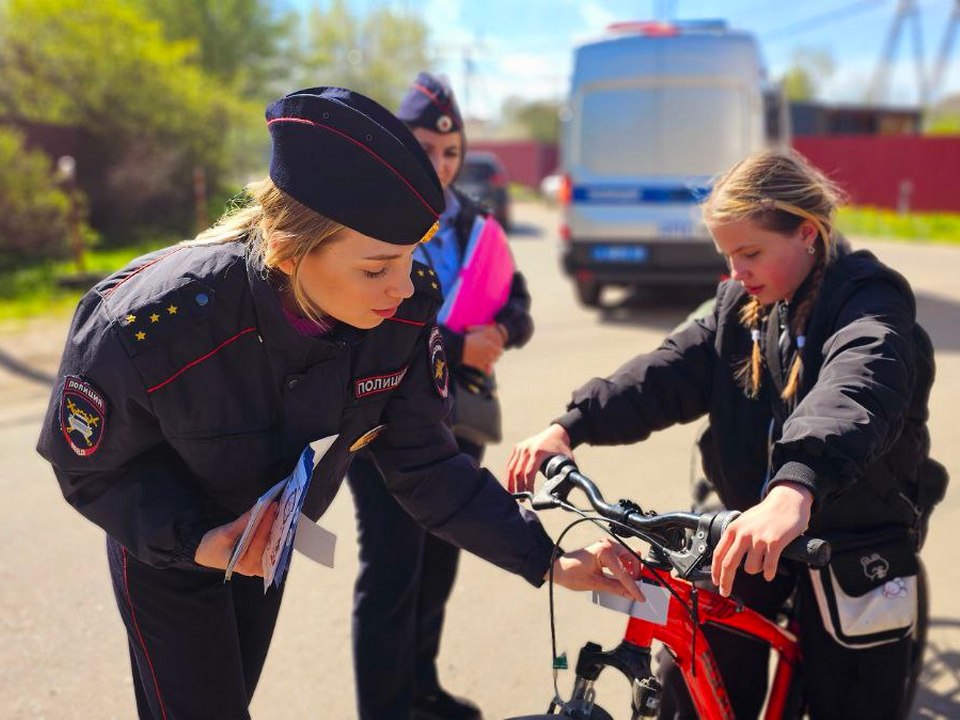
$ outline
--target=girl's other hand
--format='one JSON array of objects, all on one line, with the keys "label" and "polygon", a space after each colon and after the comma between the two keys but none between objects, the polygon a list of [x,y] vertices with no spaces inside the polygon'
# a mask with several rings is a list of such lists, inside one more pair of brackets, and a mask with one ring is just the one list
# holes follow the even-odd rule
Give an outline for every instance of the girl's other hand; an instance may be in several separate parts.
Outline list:
[{"label": "girl's other hand", "polygon": [[508,459],[506,472],[509,492],[513,493],[518,492],[533,492],[535,485],[536,475],[545,459],[549,456],[558,454],[573,458],[569,437],[565,429],[557,424],[552,424],[547,428],[538,434],[528,438],[515,445]]}]

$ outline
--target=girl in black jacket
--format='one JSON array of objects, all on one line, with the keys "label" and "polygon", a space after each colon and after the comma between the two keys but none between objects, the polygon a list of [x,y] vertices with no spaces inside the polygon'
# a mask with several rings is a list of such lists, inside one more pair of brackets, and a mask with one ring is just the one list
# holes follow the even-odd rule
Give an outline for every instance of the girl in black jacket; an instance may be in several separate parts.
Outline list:
[{"label": "girl in black jacket", "polygon": [[[832,224],[840,193],[832,183],[795,153],[764,152],[747,158],[720,177],[703,207],[704,220],[730,267],[730,279],[720,283],[713,313],[670,335],[656,351],[635,358],[606,379],[594,379],[575,392],[567,412],[539,434],[517,445],[507,463],[511,490],[529,489],[543,456],[570,452],[580,443],[618,444],[643,440],[653,431],[709,414],[710,426],[700,443],[705,471],[726,507],[744,511],[723,536],[713,558],[712,579],[724,596],[732,593],[771,618],[800,580],[799,615],[808,701],[813,718],[902,718],[906,713],[911,617],[882,626],[875,634],[857,636],[831,624],[824,588],[832,577],[896,597],[908,617],[916,610],[916,556],[924,513],[923,474],[930,466],[927,403],[934,372],[930,341],[915,320],[915,300],[907,282],[868,252],[847,252]],[[757,717],[766,688],[766,648],[707,627],[737,718]],[[790,569],[777,573],[782,547],[807,529],[811,534],[835,539],[835,559],[829,576]],[[673,664],[665,661],[662,717],[694,717],[689,698]]]}]

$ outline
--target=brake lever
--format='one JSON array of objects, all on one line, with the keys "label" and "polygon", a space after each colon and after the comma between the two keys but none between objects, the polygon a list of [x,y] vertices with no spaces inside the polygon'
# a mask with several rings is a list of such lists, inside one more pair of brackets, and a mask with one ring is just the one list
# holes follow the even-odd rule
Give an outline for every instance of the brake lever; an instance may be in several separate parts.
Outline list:
[{"label": "brake lever", "polygon": [[552,509],[563,505],[573,485],[567,478],[574,466],[571,464],[566,467],[562,468],[558,474],[551,478],[547,479],[541,487],[531,498],[531,505],[534,510]]}]

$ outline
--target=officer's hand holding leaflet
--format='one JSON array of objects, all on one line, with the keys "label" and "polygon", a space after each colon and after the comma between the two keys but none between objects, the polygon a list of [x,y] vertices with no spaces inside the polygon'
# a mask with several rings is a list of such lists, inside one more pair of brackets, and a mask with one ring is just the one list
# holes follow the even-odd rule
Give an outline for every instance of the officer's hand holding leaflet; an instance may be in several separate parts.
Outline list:
[{"label": "officer's hand holding leaflet", "polygon": [[[252,508],[233,521],[210,530],[203,537],[197,548],[194,559],[198,565],[222,570],[226,569],[237,542],[244,531],[253,509]],[[261,518],[251,542],[234,567],[234,572],[246,576],[264,576],[262,556],[269,540],[271,531],[279,506],[278,502],[272,502]]]}]

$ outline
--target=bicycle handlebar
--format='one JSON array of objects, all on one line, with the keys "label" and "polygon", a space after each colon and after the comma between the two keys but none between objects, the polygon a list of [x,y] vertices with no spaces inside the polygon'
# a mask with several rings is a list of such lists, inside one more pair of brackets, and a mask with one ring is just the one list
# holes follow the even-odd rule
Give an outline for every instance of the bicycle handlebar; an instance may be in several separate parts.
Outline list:
[{"label": "bicycle handlebar", "polygon": [[[694,531],[690,560],[683,561],[684,554],[671,553],[675,566],[685,575],[693,571],[702,559],[715,548],[726,528],[740,515],[740,511],[722,511],[710,513],[678,512],[646,515],[635,506],[623,502],[613,505],[606,502],[596,484],[581,473],[571,459],[562,455],[554,455],[547,459],[540,468],[547,480],[530,501],[535,510],[548,509],[562,506],[571,490],[576,488],[582,491],[595,511],[603,517],[637,532],[658,535],[680,528]],[[784,548],[781,556],[817,567],[823,567],[829,562],[831,551],[829,543],[821,539],[800,535]]]}]

